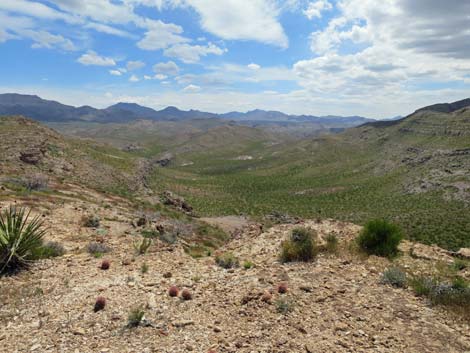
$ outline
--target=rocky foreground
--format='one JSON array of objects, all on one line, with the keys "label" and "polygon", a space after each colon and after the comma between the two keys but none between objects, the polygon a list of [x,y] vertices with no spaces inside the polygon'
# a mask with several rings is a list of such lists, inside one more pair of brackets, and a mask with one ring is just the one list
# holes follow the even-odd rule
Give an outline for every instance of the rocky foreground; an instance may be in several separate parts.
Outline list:
[{"label": "rocky foreground", "polygon": [[[340,249],[337,255],[322,254],[312,263],[281,264],[278,260],[280,244],[294,225],[277,225],[263,232],[257,225],[248,226],[219,251],[232,251],[239,259],[253,262],[254,268],[223,269],[216,264],[213,256],[195,259],[185,253],[180,244],[170,245],[155,240],[148,253],[136,257],[133,244],[139,229],[132,225],[135,216],[124,204],[100,195],[84,195],[101,199],[94,207],[84,201],[68,200],[61,203],[56,200],[43,207],[44,218],[50,230],[48,239],[60,241],[68,251],[64,256],[38,262],[30,270],[13,277],[0,278],[0,351],[5,352],[284,352],[437,352],[470,352],[470,325],[456,316],[437,307],[430,308],[425,299],[416,298],[410,289],[399,289],[380,284],[381,272],[391,264],[388,260],[375,257],[363,258],[348,250],[347,242],[356,236],[361,227],[331,220],[305,221],[304,225],[318,231],[320,237],[334,231],[340,239]],[[432,271],[440,264],[452,261],[451,257],[438,249],[416,245],[415,256],[410,257],[406,249],[415,245],[404,243],[404,255],[396,261],[405,268]],[[84,250],[89,242],[100,237],[113,251],[98,260]],[[135,328],[126,327],[129,313],[136,305],[146,309],[143,324]],[[102,220],[100,230],[83,227],[80,218],[92,209]],[[192,301],[168,296],[168,288],[173,285],[191,291]],[[93,307],[98,296],[106,297],[106,309],[94,313]],[[107,271],[99,268],[104,258],[111,262]],[[278,284],[286,284],[288,293],[278,294]],[[148,272],[141,271],[144,264],[148,265]],[[0,204],[4,207],[10,203],[5,201]]]}]

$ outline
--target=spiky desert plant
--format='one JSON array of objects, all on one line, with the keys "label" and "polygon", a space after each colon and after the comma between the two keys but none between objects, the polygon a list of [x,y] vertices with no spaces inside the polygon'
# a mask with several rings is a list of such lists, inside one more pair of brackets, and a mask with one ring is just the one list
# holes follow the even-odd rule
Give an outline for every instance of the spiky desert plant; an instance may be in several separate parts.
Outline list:
[{"label": "spiky desert plant", "polygon": [[41,220],[38,216],[29,221],[30,211],[23,208],[11,207],[0,213],[0,275],[15,273],[19,270],[28,266],[32,260],[32,254],[42,245],[42,241],[46,231]]},{"label": "spiky desert plant", "polygon": [[109,260],[104,260],[101,262],[100,269],[104,270],[108,270],[110,268],[110,264]]},{"label": "spiky desert plant", "polygon": [[188,289],[184,289],[181,293],[181,297],[182,299],[187,301],[188,300],[192,300],[192,294]]},{"label": "spiky desert plant", "polygon": [[221,267],[227,269],[234,268],[239,266],[239,261],[237,257],[232,253],[231,252],[227,252],[220,255],[219,255],[215,258],[215,262]]},{"label": "spiky desert plant", "polygon": [[139,326],[144,318],[145,312],[141,307],[134,307],[130,312],[128,316],[128,322],[127,326],[130,328],[134,328]]},{"label": "spiky desert plant", "polygon": [[278,293],[283,294],[287,293],[288,289],[287,285],[286,283],[282,283],[278,285],[277,289]]},{"label": "spiky desert plant", "polygon": [[140,255],[146,254],[149,248],[152,244],[153,243],[152,239],[148,238],[144,238],[140,241],[138,241],[134,243],[134,248],[137,254]]},{"label": "spiky desert plant", "polygon": [[169,296],[172,297],[177,297],[179,293],[179,291],[178,287],[174,286],[171,286],[168,291]]},{"label": "spiky desert plant", "polygon": [[96,299],[96,301],[94,307],[94,312],[96,312],[100,311],[104,309],[106,305],[106,299],[104,297],[100,296]]}]

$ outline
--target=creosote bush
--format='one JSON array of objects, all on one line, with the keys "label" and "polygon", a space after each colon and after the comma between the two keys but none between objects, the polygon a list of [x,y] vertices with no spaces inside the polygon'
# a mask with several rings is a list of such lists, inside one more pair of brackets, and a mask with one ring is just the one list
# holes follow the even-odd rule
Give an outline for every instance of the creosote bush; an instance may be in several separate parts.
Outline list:
[{"label": "creosote bush", "polygon": [[134,328],[139,326],[144,318],[145,312],[141,307],[134,307],[130,312],[128,316],[128,322],[127,326],[130,328]]},{"label": "creosote bush", "polygon": [[294,228],[291,234],[289,239],[282,242],[281,247],[281,261],[284,262],[303,261],[307,262],[315,259],[318,253],[318,249],[315,242],[316,233],[312,232],[312,231],[305,228]]},{"label": "creosote bush", "polygon": [[338,238],[336,234],[332,233],[331,233],[327,235],[325,239],[326,242],[325,247],[326,252],[329,253],[333,254],[337,252],[338,248]]},{"label": "creosote bush", "polygon": [[23,208],[11,207],[0,213],[0,275],[11,274],[15,273],[23,268],[26,268],[34,258],[34,254],[43,244],[42,240],[46,232],[42,222],[38,216],[29,221],[30,212]]},{"label": "creosote bush", "polygon": [[100,218],[96,215],[87,215],[82,218],[82,222],[84,227],[94,228],[98,228],[100,225]]},{"label": "creosote bush", "polygon": [[405,288],[407,285],[407,277],[405,272],[398,268],[394,267],[393,267],[384,271],[381,278],[380,283],[393,286],[394,287],[401,288]]},{"label": "creosote bush", "polygon": [[215,261],[220,267],[227,269],[234,268],[239,266],[239,261],[237,257],[232,253],[231,252],[227,252],[220,255],[216,256]]},{"label": "creosote bush", "polygon": [[452,263],[452,267],[457,271],[461,271],[465,269],[469,266],[467,262],[461,259],[457,259]]},{"label": "creosote bush", "polygon": [[106,305],[106,299],[103,297],[101,296],[96,299],[94,307],[94,312],[96,312],[100,311],[104,309]]},{"label": "creosote bush", "polygon": [[110,247],[102,243],[96,242],[91,242],[87,245],[87,249],[88,253],[92,254],[93,256],[98,257],[102,256],[102,254],[107,253],[111,251]]},{"label": "creosote bush", "polygon": [[416,296],[423,297],[428,296],[436,285],[438,283],[436,279],[430,277],[424,276],[415,276],[410,279],[409,282],[410,287],[412,288]]},{"label": "creosote bush", "polygon": [[399,227],[384,220],[372,220],[367,223],[362,231],[357,238],[357,242],[361,250],[370,255],[374,255],[391,258],[398,254],[398,246],[403,238],[402,230]]},{"label": "creosote bush", "polygon": [[33,251],[32,255],[33,259],[43,259],[57,257],[64,255],[66,253],[65,249],[61,243],[53,241],[48,241]]},{"label": "creosote bush", "polygon": [[445,307],[462,314],[469,319],[470,316],[470,290],[469,283],[464,279],[460,277],[456,277],[452,282],[444,281],[439,281],[438,279],[423,276],[414,278],[410,281],[410,285],[417,296],[427,297],[431,305],[437,305]]}]

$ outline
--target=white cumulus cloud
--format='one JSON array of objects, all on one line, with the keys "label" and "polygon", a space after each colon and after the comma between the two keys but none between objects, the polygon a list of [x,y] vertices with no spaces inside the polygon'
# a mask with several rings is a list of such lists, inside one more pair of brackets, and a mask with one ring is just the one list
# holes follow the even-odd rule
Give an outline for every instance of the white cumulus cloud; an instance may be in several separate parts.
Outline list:
[{"label": "white cumulus cloud", "polygon": [[310,2],[306,10],[302,11],[307,17],[309,19],[317,18],[321,18],[322,16],[322,12],[329,10],[331,10],[333,7],[329,1],[327,0],[319,0],[314,2]]},{"label": "white cumulus cloud", "polygon": [[202,56],[206,56],[210,54],[217,55],[222,55],[226,50],[223,49],[211,43],[206,46],[185,44],[181,44],[175,45],[169,48],[164,51],[164,55],[169,57],[176,58],[180,60],[185,63],[194,63],[199,61]]},{"label": "white cumulus cloud", "polygon": [[115,60],[111,58],[98,55],[96,52],[90,50],[77,59],[78,62],[84,65],[89,66],[115,66],[116,64]]},{"label": "white cumulus cloud", "polygon": [[169,62],[164,62],[158,63],[153,66],[153,69],[156,74],[167,75],[177,75],[179,71],[179,67],[176,63],[172,61],[167,61]]},{"label": "white cumulus cloud", "polygon": [[183,89],[184,92],[191,93],[195,93],[201,91],[201,87],[196,85],[191,84],[187,86]]}]

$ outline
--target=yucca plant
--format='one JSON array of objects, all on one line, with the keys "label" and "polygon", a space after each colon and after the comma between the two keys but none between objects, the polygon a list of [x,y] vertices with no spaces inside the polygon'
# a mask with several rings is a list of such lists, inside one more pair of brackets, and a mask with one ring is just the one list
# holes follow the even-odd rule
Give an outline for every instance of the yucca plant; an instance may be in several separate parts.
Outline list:
[{"label": "yucca plant", "polygon": [[11,274],[16,272],[28,266],[32,260],[34,254],[43,244],[42,240],[46,232],[42,221],[38,216],[29,221],[30,211],[23,208],[18,208],[10,206],[8,209],[0,213],[0,275]]}]

